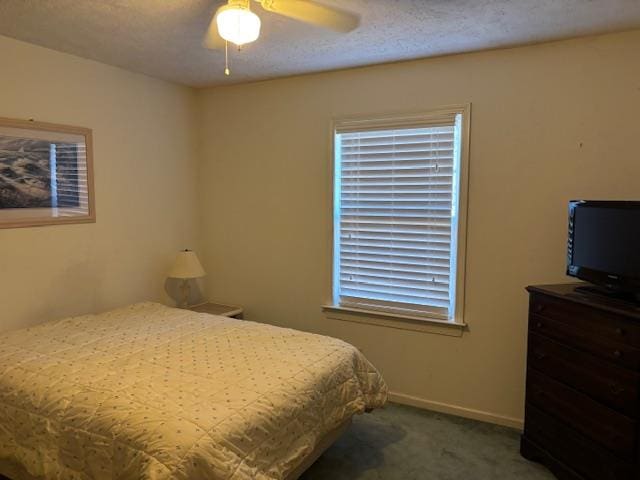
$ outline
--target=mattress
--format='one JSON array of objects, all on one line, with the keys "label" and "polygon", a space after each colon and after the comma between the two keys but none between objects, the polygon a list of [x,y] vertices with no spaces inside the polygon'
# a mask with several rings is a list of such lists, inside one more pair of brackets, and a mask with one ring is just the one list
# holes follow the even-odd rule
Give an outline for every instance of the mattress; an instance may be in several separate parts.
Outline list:
[{"label": "mattress", "polygon": [[329,433],[355,414],[384,405],[388,391],[380,374],[357,349],[341,340],[257,323],[170,308],[154,303],[141,303],[101,314],[70,318],[0,335],[0,473],[11,475],[22,469],[25,478],[73,479],[282,479],[295,470]]}]

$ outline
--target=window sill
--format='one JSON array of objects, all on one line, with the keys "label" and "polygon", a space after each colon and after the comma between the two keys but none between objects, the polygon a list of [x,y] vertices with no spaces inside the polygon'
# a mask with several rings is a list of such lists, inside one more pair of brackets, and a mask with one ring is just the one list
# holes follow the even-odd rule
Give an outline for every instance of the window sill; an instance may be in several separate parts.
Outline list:
[{"label": "window sill", "polygon": [[466,323],[455,323],[438,319],[407,316],[397,314],[374,311],[331,305],[323,305],[322,309],[327,318],[337,320],[368,324],[391,328],[460,337],[467,328]]}]

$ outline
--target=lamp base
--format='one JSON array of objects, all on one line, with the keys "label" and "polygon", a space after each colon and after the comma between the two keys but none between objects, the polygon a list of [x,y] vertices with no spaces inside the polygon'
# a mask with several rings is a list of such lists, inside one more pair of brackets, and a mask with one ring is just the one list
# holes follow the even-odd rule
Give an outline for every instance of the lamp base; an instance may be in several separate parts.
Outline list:
[{"label": "lamp base", "polygon": [[185,309],[190,307],[189,302],[191,287],[188,279],[183,279],[180,289],[182,295],[180,301],[176,307]]}]

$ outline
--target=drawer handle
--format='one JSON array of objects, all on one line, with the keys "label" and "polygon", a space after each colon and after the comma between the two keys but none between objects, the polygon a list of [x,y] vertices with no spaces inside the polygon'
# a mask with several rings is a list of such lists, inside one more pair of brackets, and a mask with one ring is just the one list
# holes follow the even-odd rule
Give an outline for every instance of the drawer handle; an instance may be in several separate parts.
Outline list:
[{"label": "drawer handle", "polygon": [[610,392],[615,396],[616,396],[624,392],[625,390],[625,388],[614,382],[615,383],[610,384]]},{"label": "drawer handle", "polygon": [[615,350],[613,353],[613,355],[614,357],[619,359],[622,358],[623,354],[620,350]]},{"label": "drawer handle", "polygon": [[534,306],[534,310],[539,313],[543,312],[545,308],[545,306],[541,304],[537,304]]},{"label": "drawer handle", "polygon": [[543,325],[542,322],[538,321],[535,323],[535,327],[538,329],[542,328]]},{"label": "drawer handle", "polygon": [[615,330],[615,333],[622,336],[623,335],[625,335],[625,330],[619,327],[618,326]]}]

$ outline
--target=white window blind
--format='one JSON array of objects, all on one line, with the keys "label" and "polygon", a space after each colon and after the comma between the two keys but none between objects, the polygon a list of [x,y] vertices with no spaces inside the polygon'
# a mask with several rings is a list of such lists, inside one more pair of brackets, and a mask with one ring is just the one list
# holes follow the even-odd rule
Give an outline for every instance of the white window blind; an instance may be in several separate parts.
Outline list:
[{"label": "white window blind", "polygon": [[460,152],[461,114],[452,114],[445,117],[406,126],[386,127],[382,125],[337,128],[335,136],[334,255],[334,275],[333,284],[334,304],[346,307],[452,320],[455,306],[456,256]]}]

